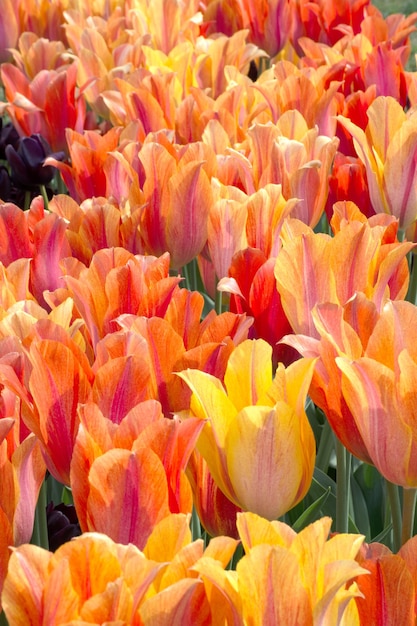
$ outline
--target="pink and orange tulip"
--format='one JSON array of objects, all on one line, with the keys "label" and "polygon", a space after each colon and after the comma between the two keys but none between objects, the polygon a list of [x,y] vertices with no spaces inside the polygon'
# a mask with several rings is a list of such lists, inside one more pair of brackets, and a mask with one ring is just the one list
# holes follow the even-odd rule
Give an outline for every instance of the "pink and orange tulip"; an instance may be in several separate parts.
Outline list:
[{"label": "pink and orange tulip", "polygon": [[81,96],[76,94],[76,64],[72,64],[52,70],[43,69],[31,80],[20,70],[9,62],[1,66],[0,74],[5,90],[7,102],[6,109],[15,127],[21,136],[29,136],[35,133],[40,133],[51,147],[53,151],[67,151],[67,146],[65,134],[67,127],[81,132],[84,127],[87,113],[85,100]]},{"label": "pink and orange tulip", "polygon": [[[398,226],[395,218],[379,215],[366,220],[352,203],[335,205],[336,211],[333,224],[336,230],[334,238],[322,233],[315,233],[303,225],[294,221],[289,223],[285,231],[283,246],[276,259],[275,276],[284,311],[294,332],[317,337],[317,332],[312,321],[311,312],[316,304],[330,302],[343,305],[358,291],[365,293],[379,308],[387,298],[400,299],[406,297],[409,281],[409,271],[406,256],[415,246],[411,243],[398,241],[396,234]],[[345,212],[345,217],[340,218],[340,211]],[[345,259],[344,264],[339,263],[341,258]]]},{"label": "pink and orange tulip", "polygon": [[[45,474],[46,468],[43,460],[39,443],[32,433],[19,442],[19,418],[7,417],[1,416],[0,421],[0,595],[7,572],[7,567],[10,555],[10,546],[17,546],[30,541],[32,535],[37,497]],[[4,388],[2,394],[4,400]]]},{"label": "pink and orange tulip", "polygon": [[190,485],[185,475],[185,468],[203,424],[196,419],[184,422],[163,417],[158,401],[149,400],[137,404],[116,422],[116,416],[109,407],[106,417],[95,402],[90,402],[79,408],[81,425],[78,432],[71,465],[71,479],[74,501],[82,530],[102,532],[120,543],[132,543],[142,549],[156,524],[171,513],[190,513],[192,508],[192,494]]},{"label": "pink and orange tulip", "polygon": [[352,359],[342,356],[336,357],[336,363],[341,372],[341,382],[342,392],[372,462],[383,476],[392,482],[407,488],[417,486],[417,470],[415,450],[417,445],[417,439],[414,423],[414,388],[417,374],[415,333],[416,307],[408,302],[399,302],[387,302],[373,328],[362,356]]},{"label": "pink and orange tulip", "polygon": [[228,499],[215,482],[211,474],[206,461],[198,451],[194,450],[187,466],[187,476],[190,482],[193,493],[193,498],[194,506],[201,524],[208,534],[212,537],[223,535],[230,537],[238,538],[238,534],[236,524],[236,515],[242,509]]},{"label": "pink and orange tulip", "polygon": [[373,208],[378,213],[387,213],[396,217],[399,221],[400,229],[405,230],[413,225],[417,218],[415,207],[417,200],[416,191],[417,127],[417,115],[411,109],[407,114],[401,105],[391,96],[380,96],[369,107],[367,113],[369,120],[365,131],[340,115],[337,120],[351,133],[357,154],[365,165],[370,196]]},{"label": "pink and orange tulip", "polygon": [[411,626],[415,623],[415,583],[413,562],[416,556],[416,540],[411,540],[401,548],[398,554],[393,554],[385,545],[376,543],[363,544],[356,558],[359,564],[368,571],[355,579],[363,595],[356,598],[357,607],[361,624],[387,626],[396,623]]},{"label": "pink and orange tulip", "polygon": [[71,196],[76,202],[81,202],[87,198],[98,196],[106,196],[107,188],[107,180],[105,172],[106,164],[111,158],[108,153],[117,149],[121,128],[114,127],[103,134],[93,131],[78,132],[68,125],[65,131],[65,147],[70,156],[71,164],[59,161],[49,156],[44,163],[54,166],[59,170]]},{"label": "pink and orange tulip", "polygon": [[168,250],[171,257],[171,267],[179,270],[201,252],[207,240],[207,221],[212,202],[212,192],[210,182],[201,160],[189,160],[186,156],[178,159],[166,147],[159,143],[146,143],[139,154],[145,173],[145,181],[143,187],[144,198],[146,203],[141,212],[140,231],[147,252],[158,256]]}]

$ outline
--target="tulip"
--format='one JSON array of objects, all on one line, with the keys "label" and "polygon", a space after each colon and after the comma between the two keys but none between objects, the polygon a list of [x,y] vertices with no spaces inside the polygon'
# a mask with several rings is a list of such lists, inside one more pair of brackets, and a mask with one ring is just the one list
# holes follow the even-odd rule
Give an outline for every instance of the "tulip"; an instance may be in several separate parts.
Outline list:
[{"label": "tulip", "polygon": [[[217,316],[213,310],[200,323],[200,316],[204,307],[201,295],[196,299],[197,294],[182,290],[174,295],[169,305],[164,319],[129,316],[119,320],[121,327],[145,339],[146,343],[142,350],[147,357],[150,365],[152,396],[160,401],[165,415],[188,408],[191,393],[187,385],[175,373],[191,367],[204,371],[222,379],[225,371],[228,358],[236,346],[247,337],[252,320],[243,315],[226,312]],[[174,318],[176,307],[188,306],[188,301],[193,299],[199,303],[194,302],[195,308],[183,321],[186,325],[182,326],[180,320]]]},{"label": "tulip", "polygon": [[[359,211],[359,219],[353,215],[346,220],[336,219],[335,223],[340,224],[340,228],[333,237],[304,228],[285,239],[284,244],[276,259],[275,276],[284,312],[294,332],[315,337],[319,337],[310,315],[314,305],[329,302],[344,305],[356,292],[361,291],[374,301],[379,310],[388,296],[393,300],[404,298],[407,292],[409,276],[406,254],[415,247],[409,242],[399,243],[396,237],[397,224],[394,218],[378,215],[364,222]],[[344,264],[340,263],[340,258],[344,258]]]},{"label": "tulip", "polygon": [[370,335],[363,355],[352,359],[342,356],[336,357],[336,363],[341,372],[342,393],[365,445],[371,461],[386,479],[405,488],[417,487],[417,473],[416,454],[417,438],[414,423],[413,391],[417,375],[417,359],[414,335],[416,316],[415,306],[404,301],[386,303]]},{"label": "tulip", "polygon": [[79,312],[86,324],[93,349],[103,336],[118,329],[115,319],[122,314],[128,314],[152,316],[163,316],[170,300],[181,278],[177,276],[169,277],[169,255],[165,254],[158,258],[150,256],[135,256],[121,247],[99,250],[95,253],[88,267],[80,264],[74,273],[73,265],[69,264],[65,277],[65,282]]},{"label": "tulip", "polygon": [[285,47],[292,29],[293,15],[290,4],[288,0],[280,0],[256,2],[252,0],[238,0],[234,3],[232,11],[226,2],[209,2],[205,15],[205,20],[209,21],[214,20],[218,30],[231,36],[234,31],[248,29],[250,41],[273,57]]},{"label": "tulip", "polygon": [[250,332],[250,338],[261,338],[268,342],[273,348],[273,362],[275,366],[280,362],[288,365],[294,357],[292,350],[278,343],[283,336],[291,332],[291,327],[283,311],[280,296],[277,289],[274,273],[275,259],[271,257],[267,260],[262,251],[255,248],[249,248],[237,253],[233,257],[229,272],[230,278],[226,278],[219,281],[218,290],[230,293],[230,310],[240,313],[246,313],[254,318],[254,322]]},{"label": "tulip", "polygon": [[68,59],[65,58],[66,48],[63,41],[53,40],[39,36],[31,31],[25,31],[19,36],[18,46],[12,52],[14,63],[30,78],[34,78],[40,71],[45,69],[49,70],[56,69],[68,63]]},{"label": "tulip", "polygon": [[46,161],[48,167],[53,166],[59,170],[72,198],[78,202],[94,196],[106,196],[107,188],[107,181],[104,167],[111,158],[108,153],[117,148],[120,135],[120,128],[114,127],[102,135],[95,131],[85,131],[81,133],[70,128],[66,129],[65,136],[69,154],[72,164],[65,163],[54,155],[50,155]]},{"label": "tulip", "polygon": [[1,66],[0,75],[4,85],[7,102],[7,111],[13,124],[21,137],[39,134],[48,142],[54,152],[68,151],[65,136],[67,127],[81,132],[86,119],[86,104],[81,95],[76,93],[76,83],[77,67],[75,63],[56,70],[42,70],[31,80],[20,70],[12,64],[6,63]]},{"label": "tulip", "polygon": [[369,120],[365,131],[358,127],[345,117],[338,115],[338,120],[349,132],[352,136],[356,151],[366,168],[370,197],[375,212],[379,213],[386,212],[398,218],[400,228],[405,230],[417,219],[416,208],[417,197],[416,192],[417,126],[417,115],[411,110],[407,115],[399,103],[392,97],[379,96],[369,107],[367,113]]},{"label": "tulip", "polygon": [[[10,556],[10,546],[16,546],[29,542],[32,536],[37,498],[44,478],[46,469],[42,457],[40,445],[35,436],[31,433],[20,442],[18,438],[18,424],[19,418],[5,417],[1,416],[0,421],[0,595],[7,572],[7,568]],[[5,401],[4,389],[2,395],[2,400]]]},{"label": "tulip", "polygon": [[159,255],[168,251],[171,257],[171,267],[178,270],[184,266],[202,251],[207,239],[207,221],[212,202],[212,192],[210,183],[202,162],[198,160],[189,160],[184,157],[178,160],[161,144],[147,142],[142,149],[139,156],[145,171],[146,178],[143,187],[143,191],[146,204],[141,211],[140,231],[148,253]]},{"label": "tulip", "polygon": [[[19,141],[16,149],[10,144],[5,147],[5,154],[11,168],[11,178],[16,185],[25,188],[31,188],[47,184],[51,181],[54,175],[54,168],[44,165],[46,158],[51,155],[51,150],[46,140],[40,134],[35,134],[28,137],[22,137]],[[53,155],[56,160],[62,160],[66,155],[63,152]]]},{"label": "tulip", "polygon": [[357,575],[366,575],[366,570],[354,560],[363,541],[363,536],[352,534],[341,534],[328,538],[331,524],[330,518],[322,518],[305,528],[297,534],[286,524],[279,522],[271,522],[251,513],[239,513],[238,518],[238,529],[246,555],[237,564],[238,589],[242,602],[242,617],[244,622],[258,625],[283,623],[291,625],[302,624],[360,624],[354,598],[361,595],[357,584],[352,581]]},{"label": "tulip", "polygon": [[183,422],[166,418],[162,415],[160,405],[155,401],[140,402],[126,413],[119,423],[113,422],[111,412],[105,417],[97,404],[91,401],[79,409],[80,424],[71,465],[71,480],[75,505],[82,530],[103,532],[114,540],[124,544],[133,543],[142,549],[156,524],[171,513],[190,513],[192,506],[191,487],[185,475],[185,468],[203,424],[196,419]]},{"label": "tulip", "polygon": [[102,533],[86,533],[61,546],[53,553],[31,545],[20,546],[12,554],[3,596],[5,614],[9,622],[18,626],[41,623],[43,619],[51,623],[110,623],[151,626],[156,623],[167,626],[188,624],[225,623],[240,623],[238,610],[239,598],[235,590],[233,600],[219,591],[219,575],[213,582],[211,575],[214,568],[218,568],[225,578],[232,580],[232,573],[223,571],[237,546],[237,541],[226,537],[214,538],[205,550],[202,540],[192,542],[189,527],[189,516],[171,514],[157,525],[148,540],[142,553],[134,544],[126,546],[114,542]]},{"label": "tulip", "polygon": [[47,505],[46,512],[47,518],[48,540],[49,549],[53,552],[61,545],[81,534],[81,532],[74,506],[61,503],[54,505],[52,501]]},{"label": "tulip", "polygon": [[[148,559],[164,563],[164,567],[153,584],[154,593],[145,598],[140,611],[143,623],[147,626],[157,623],[167,626],[189,624],[211,624],[241,623],[239,612],[240,600],[237,591],[235,573],[225,570],[236,548],[238,541],[229,537],[214,537],[205,548],[201,539],[192,542],[187,517],[183,515],[171,515],[157,524],[147,542],[143,552]],[[225,584],[224,590],[221,583]]]},{"label": "tulip", "polygon": [[254,124],[248,131],[247,143],[252,165],[252,176],[255,189],[259,189],[269,183],[282,184],[282,194],[286,200],[296,198],[300,200],[292,210],[291,216],[300,219],[313,228],[317,225],[324,210],[328,192],[328,177],[330,173],[332,162],[338,146],[338,139],[320,135],[317,127],[310,128],[302,114],[297,110],[288,110],[283,113],[276,124]]},{"label": "tulip", "polygon": [[189,479],[193,493],[193,500],[195,508],[202,526],[211,537],[223,535],[234,538],[238,538],[236,523],[236,514],[242,510],[227,498],[214,481],[208,468],[207,463],[200,453],[195,450],[191,456],[187,468],[187,475]]},{"label": "tulip", "polygon": [[246,340],[235,349],[229,359],[224,379],[224,387],[217,378],[197,370],[187,370],[178,374],[192,389],[191,414],[206,422],[199,439],[197,449],[205,459],[215,482],[228,498],[243,509],[258,512],[269,519],[273,519],[285,513],[304,497],[310,487],[315,457],[315,446],[314,437],[304,411],[304,404],[314,367],[314,360],[306,359],[294,363],[286,369],[280,364],[273,380],[272,375],[272,348],[262,340]]},{"label": "tulip", "polygon": [[333,79],[320,66],[316,69],[310,65],[307,67],[297,68],[297,65],[289,60],[280,60],[268,71],[263,74],[256,82],[256,89],[260,91],[267,103],[266,111],[270,112],[272,123],[277,123],[284,112],[296,111],[300,113],[307,123],[308,128],[312,129],[316,127],[321,136],[334,137],[336,124],[334,117],[339,111],[340,93],[340,81]]},{"label": "tulip", "polygon": [[366,299],[363,294],[358,293],[343,307],[336,304],[327,303],[315,306],[312,311],[312,319],[319,339],[299,334],[285,336],[282,341],[297,350],[304,357],[318,357],[309,391],[310,396],[315,404],[324,412],[335,434],[347,449],[357,457],[367,463],[371,462],[367,448],[359,431],[354,418],[347,405],[342,391],[341,374],[335,362],[336,357],[343,356],[352,359],[362,356],[374,324],[378,318],[378,312],[374,303]]},{"label": "tulip", "polygon": [[362,213],[368,217],[375,214],[370,201],[365,168],[363,164],[358,158],[350,157],[344,157],[339,151],[335,157],[332,172],[329,178],[329,194],[326,206],[326,214],[330,223],[333,213],[333,208],[336,203],[342,201],[353,201],[360,209]]},{"label": "tulip", "polygon": [[381,626],[388,626],[392,624],[402,624],[409,626],[415,623],[415,581],[413,577],[413,571],[403,556],[407,551],[415,557],[415,549],[410,546],[415,542],[410,541],[398,554],[393,554],[385,545],[374,543],[363,545],[356,558],[359,564],[369,572],[359,576],[355,579],[364,597],[357,597],[356,602],[361,624],[381,624]]},{"label": "tulip", "polygon": [[0,30],[1,51],[0,56],[0,63],[3,63],[11,59],[11,53],[10,49],[15,47],[18,39],[19,33],[18,12],[16,9],[16,4],[10,0],[5,0],[3,7],[3,16],[4,18],[1,23]]},{"label": "tulip", "polygon": [[19,626],[26,624],[40,624],[44,620],[50,623],[69,623],[73,620],[94,623],[104,623],[109,620],[138,626],[143,623],[139,616],[139,607],[145,594],[161,568],[160,564],[149,560],[134,546],[121,546],[104,535],[88,533],[61,546],[54,554],[33,545],[25,545],[13,552],[3,594],[4,611],[9,623]]}]

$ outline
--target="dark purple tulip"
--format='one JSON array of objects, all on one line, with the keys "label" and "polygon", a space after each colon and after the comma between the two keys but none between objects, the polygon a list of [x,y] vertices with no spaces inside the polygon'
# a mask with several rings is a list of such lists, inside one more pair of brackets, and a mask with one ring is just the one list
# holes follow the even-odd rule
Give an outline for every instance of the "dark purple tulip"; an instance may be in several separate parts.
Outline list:
[{"label": "dark purple tulip", "polygon": [[7,202],[10,200],[11,194],[12,185],[7,168],[4,166],[0,166],[0,200]]},{"label": "dark purple tulip", "polygon": [[11,145],[16,148],[17,148],[20,137],[14,126],[9,122],[3,125],[3,121],[0,117],[0,159],[2,160],[6,159],[5,149],[7,145]]},{"label": "dark purple tulip", "polygon": [[74,537],[81,535],[81,531],[80,527],[74,506],[61,503],[55,506],[51,501],[47,506],[46,512],[47,514],[47,521],[49,549],[53,552],[61,545],[69,541]]},{"label": "dark purple tulip", "polygon": [[14,183],[18,186],[29,189],[48,184],[54,176],[55,170],[52,166],[44,166],[43,164],[47,156],[52,156],[61,161],[65,156],[64,152],[56,153],[51,153],[51,148],[45,139],[39,134],[34,134],[28,137],[19,138],[17,150],[10,144],[5,147],[5,154],[11,169],[11,177]]}]

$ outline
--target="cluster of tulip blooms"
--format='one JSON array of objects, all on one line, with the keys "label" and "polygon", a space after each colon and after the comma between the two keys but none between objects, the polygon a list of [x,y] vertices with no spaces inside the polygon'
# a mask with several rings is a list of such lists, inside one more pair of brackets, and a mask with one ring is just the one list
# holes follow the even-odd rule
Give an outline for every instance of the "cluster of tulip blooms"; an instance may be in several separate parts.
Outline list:
[{"label": "cluster of tulip blooms", "polygon": [[366,0],[3,0],[0,24],[0,162],[0,623],[12,626],[112,624],[116,626],[413,625],[417,615],[417,530],[415,520],[417,469],[417,73],[411,70],[410,41],[417,15],[385,17]]}]

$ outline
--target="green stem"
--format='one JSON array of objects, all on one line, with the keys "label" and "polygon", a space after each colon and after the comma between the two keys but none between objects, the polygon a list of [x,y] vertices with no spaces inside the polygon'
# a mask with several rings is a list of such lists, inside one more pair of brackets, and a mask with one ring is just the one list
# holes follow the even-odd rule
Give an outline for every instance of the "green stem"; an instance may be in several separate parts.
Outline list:
[{"label": "green stem", "polygon": [[216,289],[215,306],[215,310],[218,315],[219,315],[223,312],[222,308],[223,302],[223,292],[220,291]]},{"label": "green stem", "polygon": [[196,508],[193,506],[192,512],[191,523],[192,540],[194,541],[201,538],[202,536],[202,532],[200,520],[197,513]]},{"label": "green stem", "polygon": [[393,528],[393,551],[396,552],[398,551],[401,545],[402,524],[401,503],[400,504],[399,490],[398,486],[394,484],[387,480],[386,483],[388,496],[390,504],[391,512],[391,516]]},{"label": "green stem", "polygon": [[40,185],[40,191],[44,202],[44,206],[45,210],[47,210],[49,206],[49,200],[47,194],[46,189],[44,185]]},{"label": "green stem", "polygon": [[417,263],[417,259],[416,254],[410,253],[410,280],[408,289],[406,297],[407,301],[412,302],[410,303],[417,304],[417,269],[416,267]]},{"label": "green stem", "polygon": [[182,268],[182,272],[185,279],[185,284],[186,288],[190,291],[198,291],[197,267],[197,262],[195,258]]},{"label": "green stem", "polygon": [[24,211],[25,211],[29,210],[31,202],[31,192],[27,190],[26,192],[25,190],[24,207]]},{"label": "green stem", "polygon": [[0,613],[0,626],[8,626],[8,622],[5,614],[4,611]]},{"label": "green stem", "polygon": [[336,439],[337,478],[336,485],[336,530],[341,533],[347,533],[349,526],[349,510],[350,488],[350,475],[351,455],[346,449],[340,441]]},{"label": "green stem", "polygon": [[414,519],[415,515],[416,496],[417,490],[413,488],[411,489],[403,489],[403,516],[402,523],[401,546],[413,536]]},{"label": "green stem", "polygon": [[60,194],[68,194],[68,190],[66,186],[60,173],[59,171],[57,174],[56,180],[57,186],[57,193]]},{"label": "green stem", "polygon": [[47,485],[45,479],[40,489],[37,503],[35,513],[34,526],[31,543],[49,550],[49,546],[47,524],[46,505],[47,507]]},{"label": "green stem", "polygon": [[333,432],[331,427],[327,419],[324,423],[322,431],[320,437],[316,458],[316,466],[324,472],[326,473],[329,467],[330,459],[334,449],[334,441]]}]

